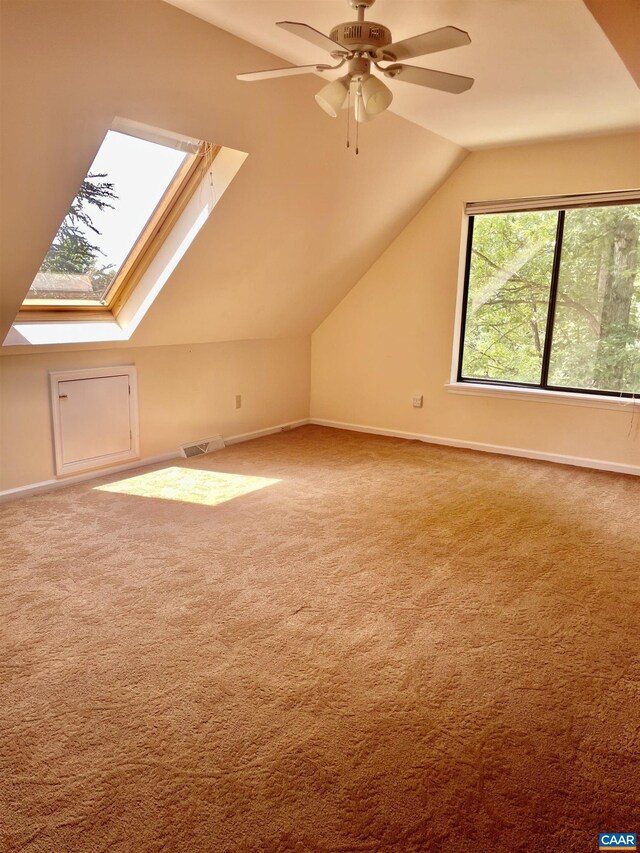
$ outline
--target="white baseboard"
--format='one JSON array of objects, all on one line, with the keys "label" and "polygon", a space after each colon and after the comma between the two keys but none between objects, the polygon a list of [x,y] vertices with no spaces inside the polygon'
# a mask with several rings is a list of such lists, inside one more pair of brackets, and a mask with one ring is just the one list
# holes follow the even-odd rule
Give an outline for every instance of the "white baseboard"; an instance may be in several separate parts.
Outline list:
[{"label": "white baseboard", "polygon": [[[432,444],[463,448],[483,452],[527,458],[574,466],[640,476],[640,466],[631,465],[587,458],[569,456],[525,449],[441,437],[315,418],[310,418],[282,424],[224,438],[225,445],[229,446],[289,430],[308,424],[345,430],[419,441]],[[93,471],[60,479],[53,479],[10,489],[0,492],[0,503],[49,491],[84,481],[164,462],[183,457],[175,451],[152,457],[148,457],[114,467],[98,469]]]},{"label": "white baseboard", "polygon": [[278,425],[277,426],[224,438],[225,445],[228,446],[266,436],[293,429],[310,423],[309,419],[302,419],[297,421]]},{"label": "white baseboard", "polygon": [[[52,479],[11,489],[0,491],[0,503],[9,501],[57,489],[84,481],[148,466],[183,457],[177,450],[168,453],[136,460],[126,464],[98,469],[81,474],[69,476],[59,479]],[[224,438],[225,445],[232,445],[257,438],[290,430],[309,423],[309,419],[303,419],[298,421],[286,423],[263,429]]]},{"label": "white baseboard", "polygon": [[420,441],[427,443],[461,448],[497,454],[521,457],[551,462],[561,464],[640,476],[640,466],[612,462],[588,458],[569,456],[526,449],[503,446],[400,431],[355,424],[351,424],[323,419],[311,418],[309,423],[317,425],[346,430]]}]

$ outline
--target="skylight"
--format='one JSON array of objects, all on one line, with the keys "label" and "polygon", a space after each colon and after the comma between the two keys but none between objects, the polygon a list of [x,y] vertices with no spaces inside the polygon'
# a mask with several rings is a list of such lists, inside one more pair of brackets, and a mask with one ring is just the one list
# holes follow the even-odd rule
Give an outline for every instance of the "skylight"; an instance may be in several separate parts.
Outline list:
[{"label": "skylight", "polygon": [[102,142],[2,345],[17,346],[124,341],[130,338],[177,267],[244,162],[248,154],[236,150],[117,116]]},{"label": "skylight", "polygon": [[116,130],[109,130],[29,289],[23,308],[107,307],[112,303],[124,278],[159,225],[160,216],[181,190],[202,150],[198,143],[176,145],[175,141],[170,139],[159,142]]}]

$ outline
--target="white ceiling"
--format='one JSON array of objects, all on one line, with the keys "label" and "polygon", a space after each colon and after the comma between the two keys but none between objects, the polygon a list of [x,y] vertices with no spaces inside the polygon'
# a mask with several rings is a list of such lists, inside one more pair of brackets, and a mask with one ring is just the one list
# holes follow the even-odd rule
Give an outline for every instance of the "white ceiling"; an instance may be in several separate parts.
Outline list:
[{"label": "white ceiling", "polygon": [[[640,93],[626,68],[582,0],[378,0],[366,17],[390,27],[395,41],[450,24],[468,31],[473,42],[468,46],[414,60],[413,64],[475,77],[474,88],[460,95],[449,95],[398,81],[386,81],[394,92],[393,112],[467,148],[639,128],[640,124]],[[279,20],[302,21],[327,34],[335,24],[356,18],[345,0],[165,0],[296,65],[332,60],[320,49],[275,26]],[[273,81],[242,84],[263,87],[266,98],[275,87],[289,87],[292,77]],[[236,72],[263,70],[245,67],[240,61]]]}]

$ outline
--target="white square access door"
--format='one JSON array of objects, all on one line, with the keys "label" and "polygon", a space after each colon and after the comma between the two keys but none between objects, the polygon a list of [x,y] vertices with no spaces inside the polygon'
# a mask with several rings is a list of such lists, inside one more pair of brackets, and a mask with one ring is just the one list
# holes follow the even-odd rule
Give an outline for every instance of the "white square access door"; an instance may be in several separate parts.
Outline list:
[{"label": "white square access door", "polygon": [[139,454],[136,381],[136,366],[125,366],[50,373],[56,470],[57,475],[75,473],[136,458]]}]

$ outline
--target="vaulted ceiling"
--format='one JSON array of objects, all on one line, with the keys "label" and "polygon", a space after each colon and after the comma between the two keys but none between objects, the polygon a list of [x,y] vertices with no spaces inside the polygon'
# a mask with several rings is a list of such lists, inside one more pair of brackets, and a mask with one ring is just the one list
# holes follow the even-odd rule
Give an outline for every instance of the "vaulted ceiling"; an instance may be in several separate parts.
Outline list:
[{"label": "vaulted ceiling", "polygon": [[[475,76],[478,102],[417,90],[426,100],[411,108],[414,93],[398,94],[391,110],[360,130],[359,155],[345,146],[346,114],[333,121],[317,108],[313,96],[322,84],[315,75],[248,85],[234,79],[239,71],[281,66],[283,59],[310,59],[305,46],[276,46],[279,57],[176,7],[177,3],[205,17],[221,14],[218,24],[259,42],[260,16],[272,23],[282,18],[303,19],[322,29],[351,16],[344,0],[230,2],[175,0],[174,6],[160,0],[3,0],[1,121],[0,340],[4,338],[51,241],[110,124],[120,116],[249,152],[246,162],[129,343],[137,346],[302,335],[310,333],[356,282],[468,153],[464,145],[479,145],[500,138],[558,134],[557,115],[566,117],[563,133],[584,133],[630,126],[629,106],[637,92],[626,69],[579,0],[542,1],[547,11],[533,21],[531,0],[379,0],[370,17],[387,22],[398,37],[450,23],[472,31],[473,45],[432,60],[431,66]],[[537,93],[531,89],[531,57],[517,64],[515,56],[541,49],[555,70]],[[565,8],[567,60],[559,64],[558,6]],[[573,68],[575,101],[585,100],[570,108],[562,77]],[[506,9],[512,9],[518,26],[507,27],[502,20]],[[543,22],[548,10],[553,20],[546,38]],[[549,101],[555,78],[561,95]],[[496,67],[490,67],[488,54],[497,53]],[[497,42],[487,43],[493,26]],[[517,110],[518,92],[526,103]],[[583,117],[593,114],[588,128]]]},{"label": "vaulted ceiling", "polygon": [[247,160],[132,339],[134,346],[287,336],[310,333],[413,216],[467,153],[459,146],[391,113],[360,131],[359,156],[345,146],[346,121],[332,121],[315,105],[316,78],[295,78],[284,86],[253,87],[235,80],[237,69],[274,65],[279,59],[160,0],[91,0],[79,3],[74,0],[6,0],[2,5],[2,174],[1,341],[6,333],[113,117],[120,116],[249,152]]}]

